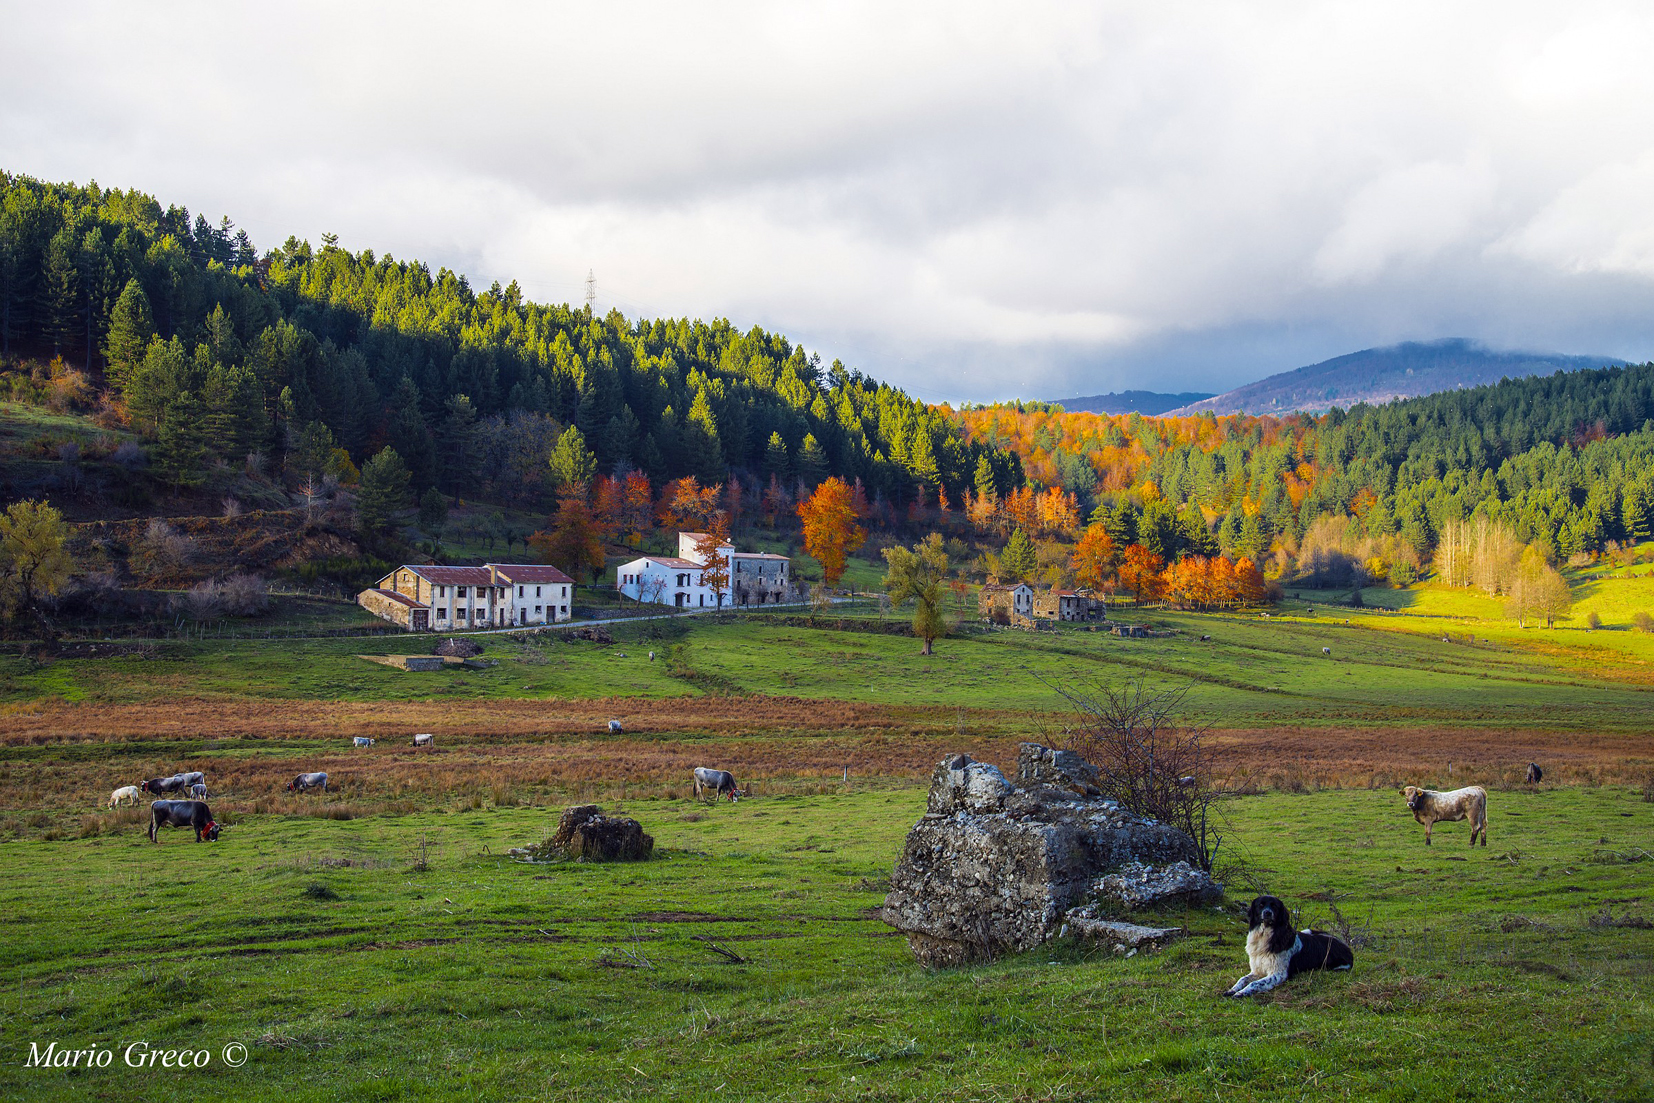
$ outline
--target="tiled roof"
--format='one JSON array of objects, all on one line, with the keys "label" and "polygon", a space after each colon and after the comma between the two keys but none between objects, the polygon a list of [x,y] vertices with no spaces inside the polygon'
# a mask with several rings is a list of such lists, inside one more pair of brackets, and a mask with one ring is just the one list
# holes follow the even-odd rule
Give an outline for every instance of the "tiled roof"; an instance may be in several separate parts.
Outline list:
[{"label": "tiled roof", "polygon": [[434,584],[453,585],[490,585],[494,582],[490,571],[485,567],[464,567],[433,565],[404,565],[401,569],[410,571]]},{"label": "tiled roof", "polygon": [[381,589],[373,591],[379,596],[414,609],[425,608],[422,604],[407,596],[400,593]]},{"label": "tiled roof", "polygon": [[734,558],[788,561],[788,556],[772,553],[746,552],[734,552]]},{"label": "tiled roof", "polygon": [[512,584],[530,583],[528,584],[545,583],[572,584],[571,578],[553,566],[542,564],[491,564],[497,571],[502,580]]},{"label": "tiled roof", "polygon": [[649,561],[663,566],[678,569],[704,569],[705,564],[690,560],[674,557],[662,557],[653,556],[647,557]]}]

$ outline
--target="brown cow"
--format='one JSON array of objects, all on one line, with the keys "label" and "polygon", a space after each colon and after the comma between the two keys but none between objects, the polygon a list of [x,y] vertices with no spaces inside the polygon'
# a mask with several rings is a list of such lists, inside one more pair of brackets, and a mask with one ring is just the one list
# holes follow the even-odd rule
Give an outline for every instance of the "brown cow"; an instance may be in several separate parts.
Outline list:
[{"label": "brown cow", "polygon": [[1401,792],[1416,821],[1426,826],[1426,845],[1431,845],[1431,830],[1435,822],[1469,820],[1471,827],[1470,845],[1475,846],[1479,835],[1484,848],[1487,841],[1486,813],[1487,793],[1481,786],[1470,786],[1447,792],[1435,791],[1407,785]]}]

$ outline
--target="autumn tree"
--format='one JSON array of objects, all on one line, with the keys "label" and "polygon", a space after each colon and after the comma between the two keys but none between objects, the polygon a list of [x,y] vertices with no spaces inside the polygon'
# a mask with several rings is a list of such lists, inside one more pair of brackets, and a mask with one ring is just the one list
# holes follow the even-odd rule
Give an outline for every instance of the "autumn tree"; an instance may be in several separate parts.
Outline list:
[{"label": "autumn tree", "polygon": [[558,567],[577,581],[594,577],[604,569],[605,561],[601,533],[591,508],[582,494],[576,491],[560,496],[558,510],[553,518],[550,532],[537,531],[529,537],[527,543],[541,561]]},{"label": "autumn tree", "polygon": [[711,524],[714,516],[718,510],[719,490],[717,486],[702,487],[698,479],[693,476],[687,476],[667,484],[662,494],[661,509],[664,523],[670,527],[690,531],[701,531]]},{"label": "autumn tree", "polygon": [[721,609],[725,594],[731,589],[730,557],[721,550],[729,544],[729,516],[721,510],[715,513],[706,528],[696,541],[696,553],[703,566],[700,571],[701,584],[713,592],[717,607]]},{"label": "autumn tree", "polygon": [[1080,586],[1095,589],[1104,589],[1112,578],[1114,571],[1115,545],[1104,524],[1092,523],[1083,533],[1072,555],[1072,565]]},{"label": "autumn tree", "polygon": [[1569,586],[1560,573],[1548,563],[1543,553],[1530,544],[1521,554],[1509,591],[1505,614],[1524,627],[1527,620],[1542,620],[1547,628],[1552,627],[1555,620],[1566,615],[1573,601]]},{"label": "autumn tree", "polygon": [[910,549],[897,546],[884,550],[887,567],[884,585],[893,603],[899,605],[912,601],[914,605],[913,632],[923,643],[921,655],[931,656],[933,640],[945,634],[947,626],[942,611],[949,562],[940,533],[933,533]]},{"label": "autumn tree", "polygon": [[866,532],[859,523],[852,488],[840,478],[834,477],[824,480],[809,497],[798,505],[797,510],[802,522],[806,551],[822,565],[824,581],[828,586],[836,586],[844,574],[848,555],[861,547],[866,540]]},{"label": "autumn tree", "polygon": [[624,523],[623,528],[626,542],[635,548],[640,544],[644,533],[649,529],[653,511],[653,500],[652,487],[648,475],[640,471],[633,471],[626,476],[622,494]]},{"label": "autumn tree", "polygon": [[74,572],[75,563],[67,548],[68,530],[59,511],[44,501],[25,500],[12,504],[0,517],[0,609],[8,621],[24,614],[33,622],[42,639],[49,641],[56,636],[44,613],[44,601],[61,591]]},{"label": "autumn tree", "polygon": [[1161,585],[1160,572],[1163,566],[1163,560],[1141,544],[1131,544],[1126,548],[1119,570],[1120,583],[1135,596],[1137,603],[1152,600],[1159,596]]}]

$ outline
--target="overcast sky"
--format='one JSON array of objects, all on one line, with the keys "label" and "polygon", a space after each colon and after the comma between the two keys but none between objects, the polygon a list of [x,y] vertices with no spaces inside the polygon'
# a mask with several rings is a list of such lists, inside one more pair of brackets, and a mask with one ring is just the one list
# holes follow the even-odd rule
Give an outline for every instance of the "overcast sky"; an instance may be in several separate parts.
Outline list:
[{"label": "overcast sky", "polygon": [[0,166],[46,179],[138,187],[213,218],[227,213],[265,249],[294,234],[451,266],[479,287],[516,278],[533,299],[579,302],[592,269],[600,308],[758,324],[931,399],[1047,398],[1127,388],[1220,390],[1327,357],[1398,340],[1466,336],[1497,346],[1650,358],[1654,342],[1654,8],[1646,4],[1164,2],[1126,4],[660,3],[369,5],[82,4],[0,0]]}]

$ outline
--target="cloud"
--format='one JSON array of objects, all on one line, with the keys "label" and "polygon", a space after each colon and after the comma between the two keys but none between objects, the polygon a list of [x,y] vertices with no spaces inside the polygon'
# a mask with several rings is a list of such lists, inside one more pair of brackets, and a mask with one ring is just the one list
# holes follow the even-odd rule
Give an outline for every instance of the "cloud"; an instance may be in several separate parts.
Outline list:
[{"label": "cloud", "polygon": [[534,298],[578,301],[587,270],[595,271],[600,306],[761,324],[933,397],[1079,393],[1125,386],[1222,389],[1266,373],[1390,340],[1450,336],[1643,358],[1654,341],[1654,221],[1641,204],[1654,170],[1654,22],[1636,5],[1100,4],[918,4],[304,5],[248,11],[220,5],[26,5],[8,0],[3,15],[16,48],[0,73],[0,145],[10,170],[135,187],[244,225],[260,244],[336,231],[344,244],[449,265],[480,283],[516,278]]}]

